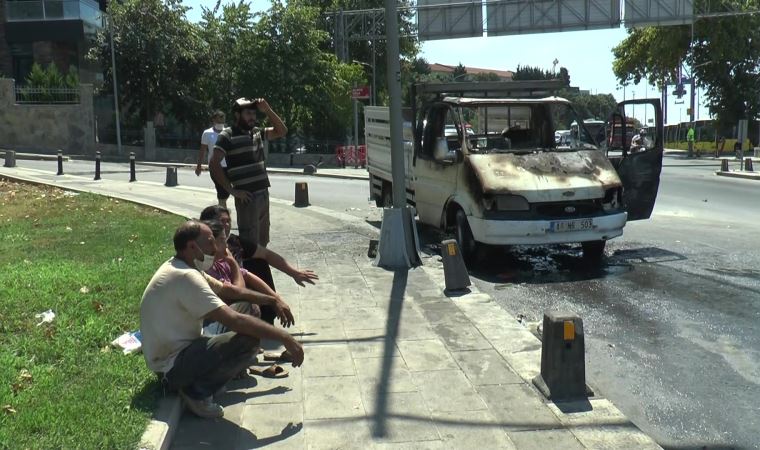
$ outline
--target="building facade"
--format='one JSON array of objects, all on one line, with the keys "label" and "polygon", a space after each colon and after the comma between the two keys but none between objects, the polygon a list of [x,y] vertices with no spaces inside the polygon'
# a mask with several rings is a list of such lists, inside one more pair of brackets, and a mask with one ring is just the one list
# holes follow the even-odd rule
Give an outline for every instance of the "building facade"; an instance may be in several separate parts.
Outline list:
[{"label": "building facade", "polygon": [[91,0],[0,0],[0,76],[14,79],[17,84],[23,84],[34,63],[46,66],[53,63],[64,73],[74,66],[82,83],[94,83],[102,79],[102,72],[97,65],[86,60],[86,55],[98,30],[102,28],[106,0],[95,1]]}]

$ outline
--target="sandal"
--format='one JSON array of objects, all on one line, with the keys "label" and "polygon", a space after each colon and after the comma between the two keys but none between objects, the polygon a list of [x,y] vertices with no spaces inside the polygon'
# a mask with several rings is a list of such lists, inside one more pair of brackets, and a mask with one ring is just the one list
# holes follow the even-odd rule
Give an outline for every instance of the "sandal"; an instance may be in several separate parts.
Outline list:
[{"label": "sandal", "polygon": [[286,350],[281,353],[264,353],[263,357],[264,361],[269,361],[285,363],[288,362],[292,362],[292,358],[289,352]]},{"label": "sandal", "polygon": [[259,376],[266,378],[284,378],[288,376],[288,372],[280,366],[275,364],[262,370],[260,369],[250,368],[249,371],[251,374]]}]

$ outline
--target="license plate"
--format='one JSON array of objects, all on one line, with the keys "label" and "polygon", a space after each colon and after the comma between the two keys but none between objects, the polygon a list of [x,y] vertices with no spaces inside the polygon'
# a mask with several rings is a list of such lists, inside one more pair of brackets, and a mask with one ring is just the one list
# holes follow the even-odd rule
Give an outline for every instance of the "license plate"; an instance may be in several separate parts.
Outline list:
[{"label": "license plate", "polygon": [[580,231],[589,230],[593,229],[593,219],[578,219],[574,220],[552,221],[551,220],[549,232],[565,232]]}]

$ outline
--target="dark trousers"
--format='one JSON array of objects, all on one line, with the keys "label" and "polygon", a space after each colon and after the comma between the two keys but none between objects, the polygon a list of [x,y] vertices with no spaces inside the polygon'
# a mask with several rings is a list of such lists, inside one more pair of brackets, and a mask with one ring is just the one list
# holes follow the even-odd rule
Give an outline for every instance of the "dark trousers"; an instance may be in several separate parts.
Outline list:
[{"label": "dark trousers", "polygon": [[179,353],[171,370],[164,376],[162,381],[170,391],[182,389],[185,394],[194,399],[200,400],[209,397],[251,364],[252,359],[259,345],[259,339],[233,332],[229,332],[211,337],[203,336],[195,340]]},{"label": "dark trousers", "polygon": [[[270,266],[264,259],[255,259],[251,258],[243,261],[243,267],[250,272],[260,278],[274,291],[276,291]],[[261,315],[261,319],[273,325],[276,317],[276,314],[273,307],[267,305],[260,306]]]}]

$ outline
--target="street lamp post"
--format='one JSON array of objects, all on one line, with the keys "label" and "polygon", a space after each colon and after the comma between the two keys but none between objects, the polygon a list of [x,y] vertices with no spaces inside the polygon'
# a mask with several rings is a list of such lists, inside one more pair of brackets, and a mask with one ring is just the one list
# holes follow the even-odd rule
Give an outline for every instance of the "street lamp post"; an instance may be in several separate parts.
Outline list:
[{"label": "street lamp post", "polygon": [[114,97],[115,119],[116,124],[117,152],[120,156],[122,153],[122,146],[120,130],[120,119],[118,95],[117,80],[115,60],[115,53],[113,39],[113,21],[110,12],[107,17],[109,27],[110,45],[112,69],[112,78]]}]

